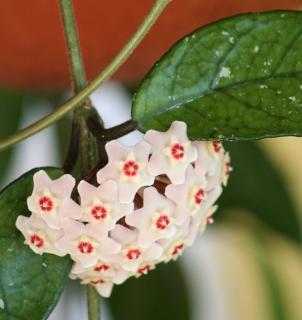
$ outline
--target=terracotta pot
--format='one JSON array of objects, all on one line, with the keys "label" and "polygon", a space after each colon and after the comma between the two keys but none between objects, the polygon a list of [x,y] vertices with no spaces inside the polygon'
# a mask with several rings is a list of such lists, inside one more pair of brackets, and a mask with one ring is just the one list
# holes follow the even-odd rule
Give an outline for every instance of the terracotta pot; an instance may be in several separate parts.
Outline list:
[{"label": "terracotta pot", "polygon": [[[1,45],[0,62],[0,87],[42,88],[52,90],[61,90],[70,86],[70,80],[58,5],[58,1],[48,0],[31,0],[27,1],[12,0],[3,2],[0,13],[0,41]],[[157,59],[178,39],[196,28],[213,20],[243,12],[277,9],[298,9],[302,0],[173,0],[150,33],[135,53],[115,76],[124,81],[135,83],[139,81]],[[89,78],[95,76],[112,58],[119,50],[137,27],[155,0],[113,0],[109,1],[91,0],[74,0],[82,49]]]}]

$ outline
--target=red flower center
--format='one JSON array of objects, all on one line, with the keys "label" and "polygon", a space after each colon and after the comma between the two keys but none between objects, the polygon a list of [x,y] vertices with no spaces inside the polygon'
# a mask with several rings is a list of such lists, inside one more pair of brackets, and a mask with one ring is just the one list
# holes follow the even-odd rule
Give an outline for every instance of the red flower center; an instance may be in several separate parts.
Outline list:
[{"label": "red flower center", "polygon": [[204,197],[205,193],[204,189],[200,188],[201,189],[198,189],[194,196],[194,198],[195,204],[200,205],[201,205],[202,202]]},{"label": "red flower center", "polygon": [[105,264],[101,264],[101,265],[95,267],[94,270],[94,271],[98,272],[105,271],[109,269],[109,266]]},{"label": "red flower center", "polygon": [[214,218],[213,220],[212,216],[209,216],[207,219],[207,224],[213,224],[214,222]]},{"label": "red flower center", "polygon": [[39,200],[39,205],[41,210],[45,212],[50,212],[53,208],[53,202],[51,198],[46,196],[42,196]]},{"label": "red flower center", "polygon": [[218,141],[214,141],[212,142],[213,146],[215,152],[218,153],[221,151],[222,146],[220,142]]},{"label": "red flower center", "polygon": [[100,280],[95,280],[91,281],[91,284],[96,285],[105,283],[106,282],[102,279],[98,279]]},{"label": "red flower center", "polygon": [[184,149],[183,145],[182,145],[178,143],[174,144],[171,148],[171,153],[172,157],[176,160],[179,160],[183,158],[185,153],[184,150]]},{"label": "red flower center", "polygon": [[44,246],[44,241],[40,236],[36,235],[32,235],[31,237],[30,235],[30,240],[31,244],[37,247],[38,248],[43,248]]},{"label": "red flower center", "polygon": [[138,269],[137,272],[140,276],[141,275],[146,274],[150,271],[151,267],[150,265],[145,265],[145,266]]},{"label": "red flower center", "polygon": [[168,226],[170,224],[170,220],[168,216],[166,215],[161,215],[156,221],[156,227],[160,230],[165,230]]},{"label": "red flower center", "polygon": [[181,253],[184,248],[184,243],[182,243],[177,245],[176,245],[173,250],[172,253],[173,256],[177,256]]},{"label": "red flower center", "polygon": [[139,166],[138,163],[132,160],[128,160],[130,161],[125,162],[123,168],[123,172],[126,176],[131,177],[133,177],[137,175],[139,170]]},{"label": "red flower center", "polygon": [[91,213],[92,217],[96,220],[102,220],[106,219],[108,213],[107,209],[103,206],[99,205],[94,206],[91,210]]},{"label": "red flower center", "polygon": [[138,249],[130,249],[127,253],[127,255],[126,255],[129,260],[135,260],[139,259],[139,258],[141,255],[141,251]]},{"label": "red flower center", "polygon": [[82,241],[78,245],[78,249],[80,253],[85,254],[91,254],[94,250],[94,248],[92,244],[91,243]]}]

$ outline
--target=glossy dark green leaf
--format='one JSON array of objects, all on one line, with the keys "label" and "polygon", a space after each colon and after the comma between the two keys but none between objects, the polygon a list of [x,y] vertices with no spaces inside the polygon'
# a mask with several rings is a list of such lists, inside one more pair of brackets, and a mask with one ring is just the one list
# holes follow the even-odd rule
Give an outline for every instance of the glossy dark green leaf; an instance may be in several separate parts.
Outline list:
[{"label": "glossy dark green leaf", "polygon": [[[243,209],[243,212],[252,213],[268,227],[298,242],[301,242],[301,233],[299,219],[299,214],[295,209],[291,198],[284,181],[280,173],[266,156],[256,142],[234,142],[225,144],[226,149],[230,151],[232,162],[234,169],[230,177],[228,187],[224,191],[219,201],[221,207],[220,212],[228,211],[228,209]],[[223,213],[217,218],[217,222],[223,219]]]},{"label": "glossy dark green leaf", "polygon": [[191,320],[192,318],[185,279],[178,262],[171,262],[171,263],[159,265],[156,269],[151,271],[147,276],[143,276],[138,279],[133,278],[128,280],[122,285],[115,288],[111,297],[108,301],[114,320],[155,320],[166,320],[170,319],[177,320]]},{"label": "glossy dark green leaf", "polygon": [[[45,254],[41,256],[36,254],[26,245],[24,245],[24,239],[21,233],[16,229],[15,224],[17,216],[21,214],[28,215],[26,200],[31,193],[33,187],[32,178],[37,169],[27,173],[12,183],[0,193],[0,297],[1,301],[0,316],[0,320],[18,320],[25,319],[38,320],[47,319],[49,314],[56,304],[67,279],[71,264],[70,259]],[[62,174],[61,169],[51,168],[43,168],[52,178],[56,178]]]},{"label": "glossy dark green leaf", "polygon": [[178,42],[172,48],[153,68],[142,83],[133,102],[133,119],[137,121],[140,130],[145,131],[151,128],[162,130],[167,129],[173,120],[183,120],[188,124],[189,136],[193,139],[222,139],[226,140],[247,139],[254,139],[271,136],[294,135],[302,136],[302,62],[301,58],[302,46],[302,12],[277,11],[257,14],[246,14],[225,19],[201,28]]},{"label": "glossy dark green leaf", "polygon": [[[22,113],[23,97],[25,96],[21,93],[18,93],[13,91],[9,91],[1,90],[0,93],[0,139],[11,134],[17,130],[19,125]],[[10,163],[13,152],[13,148],[10,148],[0,152],[0,185],[3,178],[4,178]]]}]

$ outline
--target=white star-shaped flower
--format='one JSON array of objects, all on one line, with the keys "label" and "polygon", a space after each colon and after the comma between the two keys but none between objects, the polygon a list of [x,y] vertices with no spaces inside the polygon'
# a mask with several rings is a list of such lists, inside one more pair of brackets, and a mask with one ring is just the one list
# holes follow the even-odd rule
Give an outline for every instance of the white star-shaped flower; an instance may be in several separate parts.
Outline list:
[{"label": "white star-shaped flower", "polygon": [[34,174],[34,187],[32,195],[27,200],[29,210],[39,217],[44,220],[49,227],[56,230],[60,230],[62,220],[66,218],[79,219],[81,215],[80,208],[70,197],[75,184],[75,179],[70,175],[64,175],[55,180],[51,180],[46,173],[47,172],[41,170]]},{"label": "white star-shaped flower", "polygon": [[96,264],[88,268],[84,268],[81,263],[75,262],[70,273],[69,277],[72,279],[88,279],[86,278],[93,279],[98,279],[102,278],[104,279],[108,279],[115,284],[121,284],[132,275],[132,273],[123,269],[120,265],[112,263],[105,262],[100,260],[98,260]]},{"label": "white star-shaped flower", "polygon": [[210,216],[209,217],[210,210],[220,195],[222,191],[222,186],[218,186],[209,191],[208,196],[205,202],[205,205],[202,211],[198,212],[198,214],[197,215],[192,217],[190,221],[189,231],[188,235],[187,240],[188,245],[192,245],[195,240],[198,233],[202,227],[201,226],[204,222],[205,220],[207,224],[212,222],[211,221]]},{"label": "white star-shaped flower", "polygon": [[126,148],[116,141],[112,141],[106,144],[106,150],[108,155],[109,161],[107,165],[97,173],[97,179],[100,184],[108,180],[113,180],[117,182],[119,191],[119,199],[121,203],[131,203],[133,200],[137,191],[142,187],[152,185],[154,181],[154,176],[150,175],[146,169],[151,149],[150,145],[145,142],[141,142],[131,148]]},{"label": "white star-shaped flower", "polygon": [[82,278],[81,284],[87,285],[88,284],[93,285],[101,296],[107,298],[111,295],[114,284],[111,280],[109,277],[109,279],[105,277],[87,277],[83,279]]},{"label": "white star-shaped flower", "polygon": [[138,244],[146,248],[150,246],[154,242],[158,240],[172,237],[176,230],[175,221],[175,207],[172,202],[165,197],[158,193],[158,191],[153,187],[149,187],[144,190],[144,194],[143,199],[144,204],[143,208],[137,210],[133,213],[127,216],[126,217],[126,223],[131,226],[136,228],[139,232],[138,237]]},{"label": "white star-shaped flower", "polygon": [[[137,269],[134,274],[135,277],[138,278],[149,273],[151,270],[155,269],[155,263],[151,262],[143,262],[145,263],[141,263],[137,268]],[[157,261],[156,263],[163,262],[161,261]]]},{"label": "white star-shaped flower", "polygon": [[207,177],[208,184],[207,185],[207,190],[211,190],[212,189],[216,186],[220,186],[221,184],[226,187],[228,180],[229,176],[232,169],[230,161],[230,158],[228,153],[223,153],[220,158],[215,172],[210,176]]},{"label": "white star-shaped flower", "polygon": [[104,261],[107,261],[113,263],[118,263],[124,270],[131,271],[137,271],[142,263],[154,261],[159,259],[162,253],[162,249],[159,245],[155,243],[151,243],[149,247],[143,247],[137,243],[138,235],[138,230],[132,230],[121,225],[117,224],[115,228],[110,232],[111,238],[122,245],[120,252],[114,255],[103,256]]},{"label": "white star-shaped flower", "polygon": [[213,217],[212,219],[213,214],[217,211],[218,207],[219,206],[215,205],[211,207],[210,207],[203,218],[202,219],[199,226],[199,233],[202,234],[205,230],[208,224],[212,224],[213,222]]},{"label": "white star-shaped flower", "polygon": [[81,263],[83,267],[87,268],[96,264],[98,260],[102,258],[102,255],[117,253],[122,246],[110,238],[109,238],[106,226],[99,224],[88,224],[84,225],[83,223],[69,219],[65,219],[62,224],[65,233],[64,237],[58,240],[55,245],[58,249],[71,255],[72,259]]},{"label": "white star-shaped flower", "polygon": [[98,187],[94,187],[94,186],[85,181],[81,181],[78,186],[78,190],[81,199],[82,221],[106,225],[109,230],[113,229],[117,221],[126,215],[132,212],[134,205],[133,203],[127,204],[121,204],[118,199],[118,186],[116,182],[112,180],[108,180]]},{"label": "white star-shaped flower", "polygon": [[231,166],[231,161],[230,156],[228,152],[227,151],[224,155],[223,160],[223,165],[221,171],[221,179],[223,186],[227,186],[228,181],[231,171],[233,171],[233,168]]},{"label": "white star-shaped flower", "polygon": [[21,215],[17,218],[16,225],[17,229],[21,231],[25,238],[25,244],[29,245],[34,252],[38,254],[48,253],[53,254],[60,256],[64,256],[66,253],[59,250],[55,247],[54,243],[64,236],[63,231],[50,229],[44,221],[40,218],[35,216],[27,217]]},{"label": "white star-shaped flower", "polygon": [[188,245],[188,238],[190,222],[190,218],[189,218],[180,226],[178,226],[176,231],[172,238],[168,239],[160,240],[158,242],[163,248],[164,251],[163,256],[163,261],[168,262],[171,260],[175,260],[182,254],[184,250]]},{"label": "white star-shaped flower", "polygon": [[[213,141],[194,141],[193,144],[196,147],[198,156],[197,159],[194,164],[195,170],[198,175],[202,177],[206,175],[210,176],[214,175],[218,168],[221,161],[221,158],[223,154],[223,147],[219,148],[215,143],[216,147],[217,148],[214,148],[213,143]],[[214,151],[216,150],[217,152]]]},{"label": "white star-shaped flower", "polygon": [[187,170],[185,182],[180,185],[175,185],[171,184],[166,187],[165,193],[167,197],[174,202],[176,206],[175,213],[176,218],[175,223],[179,225],[183,223],[189,217],[195,215],[198,211],[203,210],[205,204],[205,200],[207,196],[206,187],[206,179],[198,176],[195,172],[191,165]]},{"label": "white star-shaped flower", "polygon": [[174,184],[180,184],[184,182],[186,170],[190,164],[197,159],[197,150],[188,139],[186,132],[186,125],[184,122],[174,121],[168,131],[164,132],[160,132],[153,130],[147,131],[144,138],[152,147],[152,155],[149,161],[148,170],[152,175],[159,175],[166,174],[172,182]]}]

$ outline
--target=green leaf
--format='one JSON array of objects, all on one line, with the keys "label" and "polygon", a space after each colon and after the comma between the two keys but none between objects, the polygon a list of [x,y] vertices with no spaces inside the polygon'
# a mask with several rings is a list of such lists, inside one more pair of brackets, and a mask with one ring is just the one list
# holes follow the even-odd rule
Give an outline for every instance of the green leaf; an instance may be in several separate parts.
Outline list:
[{"label": "green leaf", "polygon": [[[17,130],[21,119],[24,94],[11,91],[0,90],[0,139],[11,134]],[[6,173],[10,163],[13,152],[13,148],[10,148],[0,152],[0,184]]]},{"label": "green leaf", "polygon": [[184,120],[188,125],[189,136],[193,139],[222,139],[226,140],[249,139],[288,135],[302,136],[302,62],[301,58],[302,46],[302,12],[277,11],[254,14],[246,14],[233,17],[202,27],[178,42],[171,49],[153,68],[142,83],[133,102],[132,116],[141,131],[145,131],[151,128],[161,130],[167,129],[173,120]]},{"label": "green leaf", "polygon": [[[27,208],[26,201],[27,197],[31,194],[33,186],[32,178],[34,173],[39,169],[34,169],[13,182],[0,193],[0,292],[0,298],[4,304],[4,308],[0,308],[0,320],[19,320],[24,319],[39,320],[46,319],[56,304],[67,279],[71,265],[71,261],[68,257],[63,258],[52,255],[44,254],[41,256],[36,254],[26,245],[24,245],[24,236],[15,228],[15,221],[20,214],[29,215]],[[56,178],[62,175],[62,170],[54,168],[43,168],[52,178]]]},{"label": "green leaf", "polygon": [[[283,178],[258,145],[254,142],[238,142],[234,143],[229,143],[225,144],[226,149],[230,152],[232,166],[234,170],[231,175],[228,186],[224,191],[219,201],[220,212],[228,211],[233,212],[229,209],[243,209],[243,212],[247,212],[252,213],[269,228],[297,242],[301,242],[302,238],[300,228],[299,215],[296,211],[289,193],[285,186]],[[223,214],[217,218],[217,222],[223,219]]]},{"label": "green leaf", "polygon": [[188,320],[192,319],[191,310],[188,296],[186,283],[179,264],[175,262],[159,265],[156,269],[151,271],[147,276],[143,276],[138,279],[133,278],[128,280],[122,285],[115,288],[111,297],[108,301],[114,320],[122,320],[166,320],[170,319],[177,320]]}]

